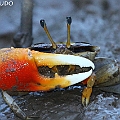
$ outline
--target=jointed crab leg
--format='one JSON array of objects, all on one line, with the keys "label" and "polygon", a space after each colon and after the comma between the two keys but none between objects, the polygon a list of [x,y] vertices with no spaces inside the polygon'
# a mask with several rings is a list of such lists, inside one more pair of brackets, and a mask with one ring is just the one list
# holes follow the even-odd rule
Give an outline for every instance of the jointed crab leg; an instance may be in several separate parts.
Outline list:
[{"label": "jointed crab leg", "polygon": [[25,120],[26,118],[27,120],[27,118],[26,114],[22,111],[16,103],[15,101],[14,103],[14,100],[11,96],[6,93],[7,92],[2,90],[2,96],[4,100],[5,100],[8,105],[13,111],[17,116]]},{"label": "jointed crab leg", "polygon": [[[82,95],[82,102],[83,106],[87,106],[89,102],[92,91],[92,88],[95,82],[96,76],[93,72],[93,74],[91,76],[82,82],[84,85],[84,83],[87,84],[87,87],[83,90]],[[88,83],[85,83],[86,82]]]},{"label": "jointed crab leg", "polygon": [[36,120],[40,117],[38,116],[28,116],[25,114],[26,113],[22,111],[15,101],[7,92],[2,90],[2,96],[5,101],[12,110],[16,115],[17,116],[23,120],[33,120],[34,119]]}]

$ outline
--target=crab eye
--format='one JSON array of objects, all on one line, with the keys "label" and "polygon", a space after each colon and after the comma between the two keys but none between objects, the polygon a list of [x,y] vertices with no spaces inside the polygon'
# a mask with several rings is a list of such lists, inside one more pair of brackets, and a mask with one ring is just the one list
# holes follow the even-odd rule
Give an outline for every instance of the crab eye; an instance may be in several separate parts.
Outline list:
[{"label": "crab eye", "polygon": [[68,23],[70,25],[72,22],[72,18],[70,17],[66,17],[67,21],[67,25]]},{"label": "crab eye", "polygon": [[45,20],[40,20],[40,23],[43,28],[44,28],[45,24]]}]

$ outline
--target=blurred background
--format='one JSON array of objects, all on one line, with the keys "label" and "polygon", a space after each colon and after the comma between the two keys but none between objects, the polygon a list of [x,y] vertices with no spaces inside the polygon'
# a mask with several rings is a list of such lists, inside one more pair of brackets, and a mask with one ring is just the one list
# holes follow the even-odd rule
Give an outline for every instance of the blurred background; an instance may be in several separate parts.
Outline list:
[{"label": "blurred background", "polygon": [[[107,57],[116,59],[120,66],[120,1],[118,0],[62,0],[58,1],[56,0],[33,0],[33,26],[32,33],[33,40],[32,44],[39,43],[39,42],[50,43],[43,29],[40,25],[39,23],[40,19],[45,19],[47,26],[52,37],[55,42],[65,42],[67,37],[66,19],[67,15],[72,17],[71,32],[71,41],[74,42],[88,42],[94,45],[100,46],[101,50],[99,54],[99,56]],[[11,47],[13,46],[13,40],[14,36],[18,33],[20,29],[21,19],[21,6],[22,0],[12,0],[13,4],[12,6],[8,5],[7,6],[3,5],[1,5],[4,1],[0,0],[0,48]],[[94,103],[87,110],[87,108],[82,111],[78,109],[82,107],[80,106],[76,108],[74,107],[79,104],[78,103],[74,103],[75,101],[73,100],[72,108],[74,109],[74,113],[71,109],[67,107],[65,108],[69,110],[67,111],[72,111],[72,117],[66,117],[67,120],[78,120],[78,118],[85,120],[93,119],[94,120],[98,119],[101,120],[105,120],[109,119],[110,120],[119,119],[120,117],[117,111],[120,111],[120,110],[116,108],[116,110],[112,112],[112,116],[110,116],[111,112],[112,111],[103,112],[97,115],[95,110],[96,109],[100,112],[101,111],[105,109],[105,104],[102,106],[100,111],[96,108],[92,111],[91,109],[96,102],[97,101],[97,104],[101,104],[98,100],[103,100],[103,102],[107,103],[107,99],[111,105],[111,101],[114,101],[120,97],[115,97],[110,94],[110,98],[102,99],[102,95],[99,95],[95,102],[93,98]],[[1,102],[0,103],[3,107],[0,110],[1,111],[0,116],[2,116],[4,120],[5,119],[16,119],[12,113],[1,98]],[[55,119],[48,115],[49,117],[44,116],[44,120],[48,120]],[[64,115],[69,116],[69,112],[64,114]],[[63,106],[64,108],[66,104],[65,102]],[[114,107],[114,106],[110,108],[111,109],[115,108]],[[71,107],[68,103],[67,106]],[[58,107],[59,109],[58,105],[53,111]],[[60,120],[63,120],[62,116]],[[46,111],[43,110],[45,114]],[[62,113],[59,115],[63,115]],[[88,117],[84,116],[88,115]],[[62,93],[57,93],[60,94]],[[7,109],[8,111],[5,110]],[[64,109],[60,110],[61,111]]]},{"label": "blurred background", "polygon": [[[119,25],[120,17],[120,7],[119,9],[120,4],[119,0],[71,0],[67,1],[61,0],[62,1],[50,0],[43,1],[39,0],[33,0],[33,27],[32,31],[33,35],[32,34],[33,40],[33,44],[35,43],[42,42],[49,43],[49,41],[43,29],[39,24],[40,19],[45,19],[46,21],[47,26],[52,37],[56,42],[65,42],[66,40],[67,35],[66,30],[67,32],[66,23],[66,16],[71,16],[72,18],[71,33],[71,40],[72,42],[81,41],[88,42],[94,45],[97,45],[101,47],[101,52],[99,53],[105,56],[112,57],[112,56],[118,59],[120,59],[113,55],[119,50],[120,36],[119,32],[120,30],[120,23]],[[7,47],[11,47],[13,38],[20,29],[21,15],[21,4],[22,0],[12,0],[13,4],[12,6],[6,5],[0,6],[0,23],[1,21],[0,28],[1,28],[0,33],[0,48]],[[2,0],[1,3],[2,5]]]}]

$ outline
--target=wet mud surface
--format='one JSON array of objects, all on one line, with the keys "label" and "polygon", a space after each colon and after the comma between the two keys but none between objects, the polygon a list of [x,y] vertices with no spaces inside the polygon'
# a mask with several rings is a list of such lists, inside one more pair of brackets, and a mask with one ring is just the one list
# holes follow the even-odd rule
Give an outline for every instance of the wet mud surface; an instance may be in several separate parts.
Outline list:
[{"label": "wet mud surface", "polygon": [[[65,42],[67,34],[66,31],[66,16],[72,16],[71,35],[71,42],[88,42],[94,45],[100,46],[101,50],[98,56],[106,57],[118,60],[119,67],[120,65],[120,7],[119,9],[120,4],[119,0],[95,0],[97,1],[91,0],[80,0],[80,3],[76,0],[62,1],[49,0],[43,1],[35,0],[34,6],[33,17],[33,36],[34,40],[33,43],[43,42],[50,43],[46,35],[43,30],[39,25],[39,20],[44,18],[46,21],[49,30],[54,40],[58,42]],[[120,95],[118,94],[105,92],[95,88],[92,94],[89,105],[87,107],[83,107],[81,103],[81,88],[79,89],[70,90],[54,91],[44,93],[38,92],[28,94],[20,97],[16,96],[13,97],[23,111],[29,116],[39,116],[38,120],[97,120],[116,120],[120,119]],[[0,8],[2,12],[0,12],[0,21],[2,21],[1,27],[4,28],[0,33],[0,48],[12,46],[12,37],[17,31],[19,26],[20,10],[20,2],[15,0],[13,8],[8,7],[4,8],[4,7]],[[14,115],[10,108],[6,105],[0,93],[0,120],[21,120]],[[8,16],[6,16],[8,10],[12,13]]]}]

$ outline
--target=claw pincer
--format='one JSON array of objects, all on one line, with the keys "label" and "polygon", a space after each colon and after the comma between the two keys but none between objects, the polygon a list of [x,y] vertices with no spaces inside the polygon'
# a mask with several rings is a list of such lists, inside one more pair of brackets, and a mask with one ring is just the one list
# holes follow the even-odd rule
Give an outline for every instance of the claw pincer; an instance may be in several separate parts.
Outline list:
[{"label": "claw pincer", "polygon": [[[82,81],[87,78],[91,75],[94,68],[94,64],[89,60],[85,58],[77,56],[69,55],[57,54],[49,53],[45,53],[32,50],[31,50],[27,48],[5,48],[0,50],[0,89],[4,90],[19,91],[45,91],[53,89],[57,86],[59,86],[62,88],[75,84]],[[50,78],[40,74],[38,70],[38,67],[41,66],[47,66],[50,68],[57,65],[78,65],[82,68],[83,67],[89,67],[91,68],[89,71],[76,74],[61,76],[60,76],[56,73],[55,72],[55,77]]]}]

